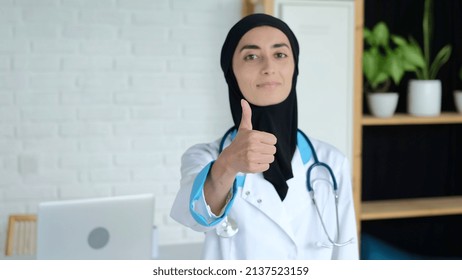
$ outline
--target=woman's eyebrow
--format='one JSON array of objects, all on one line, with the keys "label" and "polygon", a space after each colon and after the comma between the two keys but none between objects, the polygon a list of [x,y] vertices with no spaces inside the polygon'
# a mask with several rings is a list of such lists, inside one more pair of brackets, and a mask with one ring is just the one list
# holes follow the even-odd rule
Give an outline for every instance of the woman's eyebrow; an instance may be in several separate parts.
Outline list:
[{"label": "woman's eyebrow", "polygon": [[[240,49],[240,53],[241,52],[246,49],[259,49],[261,48],[257,45],[247,44],[249,45],[245,45]],[[273,45],[272,44],[271,48],[277,48],[286,47],[290,49],[290,47],[285,43],[277,43]]]},{"label": "woman's eyebrow", "polygon": [[286,47],[290,49],[290,47],[285,43],[277,43],[279,44],[275,44],[271,47],[273,48],[277,48]]},{"label": "woman's eyebrow", "polygon": [[248,44],[250,45],[245,45],[240,49],[240,53],[241,52],[246,49],[260,49],[260,47],[256,45],[252,45]]}]

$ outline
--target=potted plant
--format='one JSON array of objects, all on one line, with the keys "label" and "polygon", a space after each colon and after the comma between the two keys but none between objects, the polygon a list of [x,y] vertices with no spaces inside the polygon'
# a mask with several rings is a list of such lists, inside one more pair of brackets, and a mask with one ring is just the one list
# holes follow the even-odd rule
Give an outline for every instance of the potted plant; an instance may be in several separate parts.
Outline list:
[{"label": "potted plant", "polygon": [[[398,100],[398,93],[388,91],[392,82],[396,85],[398,85],[406,71],[416,71],[417,67],[423,65],[423,60],[413,55],[413,52],[409,52],[410,47],[410,43],[401,37],[390,33],[387,26],[384,22],[379,22],[371,30],[367,28],[364,29],[364,38],[366,47],[363,53],[363,71],[365,78],[365,90],[368,105],[372,115],[383,118],[392,116],[395,112]],[[390,45],[393,41],[393,47]]]},{"label": "potted plant", "polygon": [[430,44],[432,40],[433,26],[432,24],[433,20],[432,16],[433,0],[425,0],[424,5],[424,10],[422,26],[423,28],[423,50],[414,38],[410,38],[411,46],[410,51],[412,51],[414,56],[417,56],[424,60],[425,63],[417,68],[415,72],[417,79],[411,80],[408,86],[408,113],[418,116],[436,116],[440,114],[441,110],[441,81],[436,78],[439,70],[449,59],[452,49],[451,45],[445,45],[437,54],[432,62],[430,62]]},{"label": "potted plant", "polygon": [[[459,113],[462,113],[462,90],[455,90],[454,93],[454,97],[456,108]],[[461,66],[459,73],[459,79],[462,83],[462,68]]]}]

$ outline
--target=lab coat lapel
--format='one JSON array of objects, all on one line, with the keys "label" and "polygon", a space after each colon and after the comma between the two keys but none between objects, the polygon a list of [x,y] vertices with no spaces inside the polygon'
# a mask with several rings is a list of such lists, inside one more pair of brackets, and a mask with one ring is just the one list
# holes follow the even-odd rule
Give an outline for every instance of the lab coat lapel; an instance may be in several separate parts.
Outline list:
[{"label": "lab coat lapel", "polygon": [[[305,181],[301,182],[299,180],[306,180],[305,172],[305,168],[301,158],[299,150],[297,148],[292,163],[294,178],[287,181],[289,188],[289,192],[284,202],[282,202],[271,183],[264,179],[262,173],[254,174],[247,174],[246,177],[242,192],[242,198],[263,213],[276,224],[294,241],[294,233],[291,224],[293,218],[286,209],[286,207],[298,207],[307,202],[307,192],[305,188],[301,189],[296,189],[305,185]],[[267,191],[269,187],[272,191]]]},{"label": "lab coat lapel", "polygon": [[[279,197],[271,183],[270,183],[264,179],[261,173],[257,174],[247,174],[246,177],[242,192],[242,198],[263,213],[276,224],[293,240],[293,234],[290,223],[290,220]],[[267,190],[271,187],[271,191]]]}]

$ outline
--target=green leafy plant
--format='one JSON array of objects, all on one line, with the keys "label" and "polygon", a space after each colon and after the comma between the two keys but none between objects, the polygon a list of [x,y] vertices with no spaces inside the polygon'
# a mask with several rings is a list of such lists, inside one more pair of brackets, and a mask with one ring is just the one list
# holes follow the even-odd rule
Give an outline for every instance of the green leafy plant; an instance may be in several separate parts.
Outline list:
[{"label": "green leafy plant", "polygon": [[417,71],[418,68],[424,66],[424,59],[421,57],[413,50],[414,46],[404,38],[390,33],[387,25],[383,22],[379,22],[371,30],[367,28],[364,29],[364,39],[367,47],[363,53],[363,72],[366,79],[366,89],[370,92],[386,92],[392,82],[398,86],[405,72],[410,71]]},{"label": "green leafy plant", "polygon": [[430,62],[430,44],[432,40],[433,34],[433,17],[432,13],[433,5],[433,0],[425,0],[424,5],[424,11],[422,24],[423,32],[423,51],[417,41],[411,37],[410,39],[411,45],[410,51],[412,51],[413,55],[418,56],[422,59],[424,59],[424,65],[418,67],[415,71],[417,79],[422,80],[431,80],[436,79],[437,74],[441,67],[443,65],[449,60],[452,50],[452,48],[450,44],[445,45],[437,54],[432,62]]}]

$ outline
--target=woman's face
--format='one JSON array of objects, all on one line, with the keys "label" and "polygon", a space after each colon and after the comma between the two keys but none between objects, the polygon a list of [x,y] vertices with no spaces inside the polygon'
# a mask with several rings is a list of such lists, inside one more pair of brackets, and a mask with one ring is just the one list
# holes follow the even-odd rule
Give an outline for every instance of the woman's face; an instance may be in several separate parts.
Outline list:
[{"label": "woman's face", "polygon": [[251,29],[240,39],[233,56],[232,67],[240,89],[246,100],[255,105],[260,106],[266,106],[280,103],[286,99],[290,93],[295,66],[292,50],[287,36],[279,29],[268,26],[262,26]]}]

